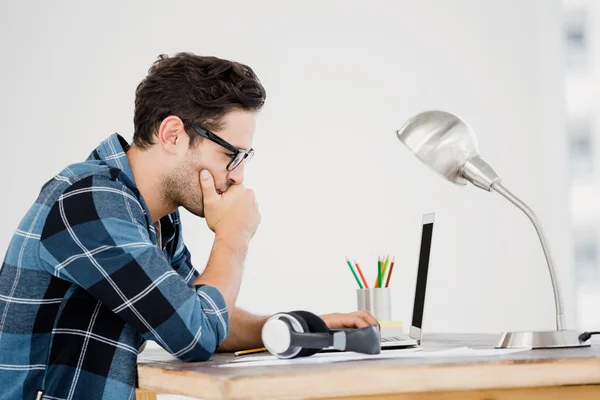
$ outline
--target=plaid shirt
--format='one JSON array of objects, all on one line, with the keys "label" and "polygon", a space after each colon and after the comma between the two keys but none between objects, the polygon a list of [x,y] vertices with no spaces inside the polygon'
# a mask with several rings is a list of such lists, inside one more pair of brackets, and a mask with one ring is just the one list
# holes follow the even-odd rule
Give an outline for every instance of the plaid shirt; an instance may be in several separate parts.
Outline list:
[{"label": "plaid shirt", "polygon": [[115,133],[99,145],[85,162],[69,166],[43,186],[39,196],[18,227],[9,246],[0,274],[0,400],[35,399],[135,399],[137,354],[145,340],[152,340],[183,361],[206,361],[228,334],[229,318],[223,297],[215,287],[191,284],[198,275],[191,263],[191,257],[183,242],[179,214],[175,212],[160,221],[160,245],[147,207],[135,185],[133,175],[125,153],[129,147],[123,138]]}]

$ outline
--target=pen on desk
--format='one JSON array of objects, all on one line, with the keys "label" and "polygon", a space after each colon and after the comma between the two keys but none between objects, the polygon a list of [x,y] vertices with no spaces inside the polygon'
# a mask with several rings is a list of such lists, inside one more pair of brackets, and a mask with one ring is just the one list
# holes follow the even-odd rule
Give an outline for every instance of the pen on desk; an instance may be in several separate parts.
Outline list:
[{"label": "pen on desk", "polygon": [[367,282],[358,263],[355,260],[354,263],[358,271],[362,281],[364,283],[364,287],[368,289],[369,287]]},{"label": "pen on desk", "polygon": [[363,286],[358,277],[355,271],[354,270],[354,266],[353,268],[352,264],[348,258],[346,256],[346,261],[355,279],[358,284],[360,289],[363,289]]},{"label": "pen on desk", "polygon": [[388,287],[389,285],[390,280],[394,265],[395,261],[395,255],[392,259],[392,260],[389,271],[386,282],[385,287]]},{"label": "pen on desk", "polygon": [[263,348],[258,348],[245,350],[234,352],[234,356],[238,356],[255,353],[267,351],[266,350],[263,346]]}]

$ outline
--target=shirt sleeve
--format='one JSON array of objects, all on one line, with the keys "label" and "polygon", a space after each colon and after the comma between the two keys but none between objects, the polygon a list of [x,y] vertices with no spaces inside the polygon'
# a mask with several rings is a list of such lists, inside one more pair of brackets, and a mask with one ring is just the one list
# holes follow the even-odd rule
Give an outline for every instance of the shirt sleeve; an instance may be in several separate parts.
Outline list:
[{"label": "shirt sleeve", "polygon": [[82,287],[140,332],[145,339],[155,341],[175,356],[185,361],[200,361],[209,359],[217,347],[227,336],[229,329],[229,317],[223,296],[216,288],[206,285],[193,286],[174,270],[162,251],[152,243],[143,209],[135,193],[121,183],[102,176],[90,176],[71,185],[58,199],[49,212],[41,237],[40,258],[52,274]]}]

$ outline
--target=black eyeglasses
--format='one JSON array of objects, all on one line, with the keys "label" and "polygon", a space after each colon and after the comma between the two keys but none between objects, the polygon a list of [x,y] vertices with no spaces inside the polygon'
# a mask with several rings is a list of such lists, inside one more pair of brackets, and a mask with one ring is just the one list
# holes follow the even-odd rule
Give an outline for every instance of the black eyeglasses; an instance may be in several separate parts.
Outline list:
[{"label": "black eyeglasses", "polygon": [[254,149],[244,150],[246,149],[239,149],[208,130],[200,126],[185,122],[183,123],[190,126],[201,136],[219,145],[232,152],[231,161],[227,165],[226,169],[229,171],[233,171],[237,167],[243,162],[245,163],[249,162],[252,158],[254,154]]}]

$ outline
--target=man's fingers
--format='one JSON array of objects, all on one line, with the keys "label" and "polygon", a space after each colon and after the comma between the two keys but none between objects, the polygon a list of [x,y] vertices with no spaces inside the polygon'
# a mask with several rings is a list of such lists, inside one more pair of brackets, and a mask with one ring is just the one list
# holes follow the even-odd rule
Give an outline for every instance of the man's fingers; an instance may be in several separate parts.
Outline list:
[{"label": "man's fingers", "polygon": [[362,317],[369,325],[377,325],[379,324],[377,320],[373,316],[370,312],[366,311],[359,311],[356,313]]},{"label": "man's fingers", "polygon": [[353,327],[360,328],[367,327],[373,325],[379,325],[378,321],[367,311],[357,311],[347,315],[352,316],[352,323]]},{"label": "man's fingers", "polygon": [[362,328],[367,327],[373,325],[378,325],[377,321],[369,312],[365,311],[359,311],[346,314],[339,313],[324,315],[324,319],[330,328]]},{"label": "man's fingers", "polygon": [[355,319],[354,324],[356,328],[363,328],[367,327],[371,325],[365,318],[358,316]]},{"label": "man's fingers", "polygon": [[213,201],[219,198],[219,194],[217,193],[215,188],[214,179],[211,173],[207,170],[202,170],[200,174],[200,180],[202,191],[203,196],[203,200],[205,203]]}]

